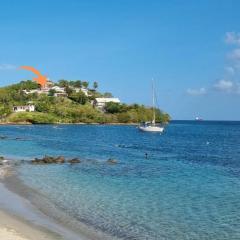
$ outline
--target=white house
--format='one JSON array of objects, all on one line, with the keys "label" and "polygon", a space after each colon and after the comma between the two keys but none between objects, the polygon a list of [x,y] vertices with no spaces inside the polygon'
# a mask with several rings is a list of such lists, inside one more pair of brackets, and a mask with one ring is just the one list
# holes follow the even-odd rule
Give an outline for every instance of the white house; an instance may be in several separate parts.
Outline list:
[{"label": "white house", "polygon": [[28,105],[18,106],[14,106],[13,109],[14,112],[34,112],[35,110],[35,105],[30,104]]},{"label": "white house", "polygon": [[44,94],[48,95],[50,90],[54,90],[55,91],[54,96],[59,97],[59,96],[63,96],[66,97],[67,95],[66,90],[65,92],[65,88],[57,86],[53,86],[51,82],[47,85],[48,86],[43,87],[40,89],[27,90],[23,90],[24,93],[29,94],[37,93],[38,94]]},{"label": "white house", "polygon": [[39,89],[35,89],[31,90],[22,90],[24,93],[28,95],[28,94],[32,94],[35,93],[39,94],[41,90]]},{"label": "white house", "polygon": [[54,86],[49,89],[50,91],[50,89],[55,91],[59,93],[65,93],[65,88],[64,87]]},{"label": "white house", "polygon": [[84,87],[78,88],[74,87],[73,90],[77,93],[81,91],[87,96],[90,96],[88,92],[88,89]]},{"label": "white house", "polygon": [[107,103],[112,102],[116,103],[120,103],[120,102],[119,98],[96,98],[94,101],[94,106],[101,110],[103,110],[106,104]]}]

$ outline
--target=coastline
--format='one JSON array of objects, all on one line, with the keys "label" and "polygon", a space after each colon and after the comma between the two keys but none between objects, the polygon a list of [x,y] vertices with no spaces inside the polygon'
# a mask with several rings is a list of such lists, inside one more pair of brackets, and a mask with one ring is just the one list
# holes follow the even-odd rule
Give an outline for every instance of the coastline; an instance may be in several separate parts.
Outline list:
[{"label": "coastline", "polygon": [[0,165],[0,189],[1,193],[0,200],[0,239],[9,240],[42,240],[46,239],[51,240],[92,240],[90,239],[98,240],[102,239],[109,240],[118,239],[104,233],[99,229],[87,225],[87,223],[78,222],[77,220],[72,219],[68,216],[64,212],[35,190],[28,187],[18,177],[14,168],[16,168],[9,163],[6,165]]},{"label": "coastline", "polygon": [[0,239],[9,240],[42,240],[46,239],[53,240],[59,240],[63,238],[55,232],[53,232],[46,228],[39,225],[35,224],[29,219],[24,218],[24,217],[19,215],[16,210],[16,203],[19,210],[24,207],[24,201],[11,192],[4,186],[4,180],[10,176],[12,171],[11,166],[7,165],[0,166],[0,187],[1,191],[0,204]]},{"label": "coastline", "polygon": [[61,123],[57,122],[53,123],[35,123],[35,124],[28,122],[0,122],[0,126],[3,125],[1,126],[8,125],[111,125],[115,126],[113,125],[120,126],[118,125],[127,126],[136,126],[139,124],[137,123],[86,123],[82,122],[76,123]]}]

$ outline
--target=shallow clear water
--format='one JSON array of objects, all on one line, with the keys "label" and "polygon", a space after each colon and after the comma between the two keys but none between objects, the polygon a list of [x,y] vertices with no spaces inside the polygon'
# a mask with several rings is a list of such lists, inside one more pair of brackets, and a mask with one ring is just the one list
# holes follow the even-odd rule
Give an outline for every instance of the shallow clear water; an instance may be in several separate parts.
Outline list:
[{"label": "shallow clear water", "polygon": [[[139,132],[134,126],[89,126],[75,125],[53,126],[49,125],[29,126],[0,126],[0,135],[8,137],[0,139],[0,147],[2,155],[27,159],[38,156],[49,155],[63,155],[67,157],[79,157],[83,159],[82,163],[74,165],[48,165],[40,166],[24,164],[19,168],[21,176],[25,183],[40,191],[73,217],[113,235],[127,239],[240,239],[240,122],[173,122],[168,126],[166,131],[163,135]],[[118,159],[118,164],[110,165],[105,162],[109,158]],[[148,158],[144,158],[147,152]]]}]

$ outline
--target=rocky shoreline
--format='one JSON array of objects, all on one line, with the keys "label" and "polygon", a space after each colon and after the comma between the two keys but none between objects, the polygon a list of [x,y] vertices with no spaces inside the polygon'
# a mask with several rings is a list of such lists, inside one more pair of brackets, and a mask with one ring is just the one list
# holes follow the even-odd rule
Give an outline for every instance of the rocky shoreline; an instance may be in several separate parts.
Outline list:
[{"label": "rocky shoreline", "polygon": [[[52,156],[45,156],[41,158],[35,158],[31,160],[11,160],[7,159],[4,157],[0,156],[0,178],[1,176],[1,170],[8,168],[10,169],[10,166],[13,165],[18,165],[22,163],[29,163],[35,165],[40,164],[38,165],[51,164],[66,164],[64,163],[71,164],[76,164],[81,163],[84,161],[77,157],[68,159],[63,156],[56,156],[58,157]],[[104,162],[110,165],[118,164],[119,162],[118,160],[113,158],[109,158]]]},{"label": "rocky shoreline", "polygon": [[71,163],[69,164],[81,163],[81,160],[79,158],[65,159],[65,157],[63,156],[54,157],[52,156],[45,156],[42,158],[36,158],[33,160],[31,160],[31,163],[34,164],[56,164]]}]

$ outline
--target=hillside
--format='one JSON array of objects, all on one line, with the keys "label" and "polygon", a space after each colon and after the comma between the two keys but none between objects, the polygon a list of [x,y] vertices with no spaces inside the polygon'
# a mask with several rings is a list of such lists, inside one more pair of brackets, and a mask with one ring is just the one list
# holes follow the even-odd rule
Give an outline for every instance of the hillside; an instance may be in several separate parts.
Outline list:
[{"label": "hillside", "polygon": [[[103,94],[97,91],[98,85],[95,81],[91,90],[89,87],[89,82],[60,80],[56,83],[49,82],[45,88],[41,88],[37,83],[28,80],[22,82],[1,88],[0,89],[0,115],[2,123],[31,123],[35,124],[40,123],[137,123],[151,120],[152,116],[152,108],[146,107],[142,105],[135,104],[129,105],[117,102],[108,102],[104,103],[104,106],[99,107],[96,100],[100,100],[104,97],[105,101],[110,101],[111,93],[105,93]],[[156,109],[156,118],[157,122],[167,122],[171,119],[168,114]],[[34,111],[25,110],[21,110],[19,106],[30,106],[28,105],[34,106]]]}]

